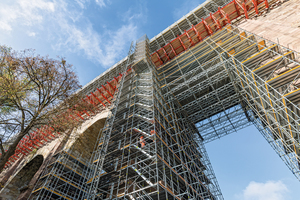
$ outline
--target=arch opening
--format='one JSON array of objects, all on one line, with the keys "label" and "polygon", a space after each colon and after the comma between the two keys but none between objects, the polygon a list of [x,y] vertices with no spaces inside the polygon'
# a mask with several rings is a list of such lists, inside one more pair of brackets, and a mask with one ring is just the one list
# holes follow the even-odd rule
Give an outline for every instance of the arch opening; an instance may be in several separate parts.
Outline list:
[{"label": "arch opening", "polygon": [[91,158],[95,144],[99,135],[100,131],[104,126],[106,118],[102,118],[89,125],[86,130],[83,131],[80,135],[74,142],[70,148],[70,153],[74,155],[74,156],[78,156],[87,161]]},{"label": "arch opening", "polygon": [[26,192],[29,188],[29,184],[36,173],[37,173],[41,166],[45,158],[41,155],[37,155],[20,170],[15,176],[2,190],[0,194],[0,196],[4,199],[17,199],[22,193]]},{"label": "arch opening", "polygon": [[50,163],[41,174],[42,179],[39,179],[29,199],[54,199],[58,198],[77,199],[82,199],[88,190],[87,186],[84,183],[88,182],[91,169],[88,165],[90,159],[97,141],[98,136],[106,121],[106,116],[100,115],[82,125],[81,129],[76,132],[68,138],[68,141],[63,148],[55,153]]}]

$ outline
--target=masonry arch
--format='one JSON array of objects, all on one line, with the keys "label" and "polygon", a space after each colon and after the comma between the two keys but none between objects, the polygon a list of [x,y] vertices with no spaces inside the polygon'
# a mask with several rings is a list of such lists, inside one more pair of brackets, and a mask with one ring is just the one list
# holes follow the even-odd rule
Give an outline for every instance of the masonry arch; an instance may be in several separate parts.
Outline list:
[{"label": "masonry arch", "polygon": [[26,192],[29,188],[29,184],[36,173],[37,173],[44,161],[44,157],[41,155],[36,155],[33,159],[26,164],[2,190],[0,194],[0,197],[2,197],[2,199],[9,200],[14,200],[18,198],[22,193]]},{"label": "masonry arch", "polygon": [[77,157],[80,157],[87,161],[91,158],[93,150],[100,132],[100,131],[104,126],[106,119],[107,116],[100,113],[99,115],[83,124],[81,129],[79,130],[78,131],[78,135],[73,137],[73,140],[71,137],[70,143],[66,145],[66,149],[64,150],[69,150],[71,154],[72,154]]}]

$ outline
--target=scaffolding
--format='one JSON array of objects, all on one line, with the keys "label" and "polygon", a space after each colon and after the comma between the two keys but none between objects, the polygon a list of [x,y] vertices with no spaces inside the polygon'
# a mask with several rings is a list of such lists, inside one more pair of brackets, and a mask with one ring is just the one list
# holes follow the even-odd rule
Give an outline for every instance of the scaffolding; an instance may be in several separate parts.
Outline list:
[{"label": "scaffolding", "polygon": [[[134,57],[134,62],[124,77],[124,83],[120,87],[118,104],[115,105],[116,110],[112,121],[106,121],[110,130],[110,136],[101,134],[98,145],[95,151],[93,163],[96,165],[95,170],[99,174],[93,174],[88,182],[90,188],[90,192],[86,199],[111,199],[118,198],[141,199],[183,199],[187,198],[206,199],[223,199],[219,189],[209,162],[204,146],[196,143],[193,134],[199,134],[196,128],[191,124],[187,122],[185,117],[175,113],[175,107],[178,106],[173,103],[167,103],[161,92],[161,85],[156,74],[156,69],[150,60],[149,47],[149,42],[147,38],[143,37],[143,39],[137,41],[136,49]],[[99,151],[104,153],[102,154],[96,153]],[[105,150],[105,140],[107,145]]]},{"label": "scaffolding", "polygon": [[69,200],[76,199],[81,199],[84,197],[88,190],[86,183],[88,179],[87,177],[89,173],[93,173],[92,172],[88,165],[88,161],[82,158],[81,155],[77,155],[71,150],[72,154],[68,151],[63,150],[54,154],[53,156],[44,170],[35,186],[31,195],[29,199],[39,200],[44,199],[65,199]]},{"label": "scaffolding", "polygon": [[[300,140],[299,136],[300,114],[300,73],[299,54],[287,48],[239,28],[232,23],[257,15],[275,5],[277,1],[235,1],[229,2],[214,0],[205,3],[150,41],[144,36],[136,42],[135,48],[131,46],[128,56],[114,67],[112,74],[119,70],[119,75],[111,88],[115,94],[107,101],[110,112],[103,128],[99,133],[90,161],[80,165],[80,156],[71,156],[73,152],[62,152],[53,157],[55,164],[50,163],[39,180],[32,195],[36,199],[50,198],[57,199],[157,199],[163,200],[172,199],[208,199],[215,200],[223,198],[205,148],[204,144],[250,125],[254,124],[298,179],[300,180]],[[78,163],[76,167],[67,168],[67,163]],[[101,81],[92,82],[94,88]],[[93,97],[90,102],[96,102],[97,98]],[[99,100],[96,107],[101,105]]]},{"label": "scaffolding", "polygon": [[[236,130],[250,124],[246,121],[253,122],[258,121],[270,135],[268,141],[275,141],[277,152],[299,179],[299,95],[299,54],[291,50],[253,34],[247,32],[233,25],[228,25],[216,33],[159,68],[157,75],[164,83],[162,90],[166,88],[163,96],[173,95],[181,105],[177,110],[187,114],[189,120],[197,125],[199,131],[208,142],[227,134],[229,129]],[[255,120],[250,115],[254,115]]]}]

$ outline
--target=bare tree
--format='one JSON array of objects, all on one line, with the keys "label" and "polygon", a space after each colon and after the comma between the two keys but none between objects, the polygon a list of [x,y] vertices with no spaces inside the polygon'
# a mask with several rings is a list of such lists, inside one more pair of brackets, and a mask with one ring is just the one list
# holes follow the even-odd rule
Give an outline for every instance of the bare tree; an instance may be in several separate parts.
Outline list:
[{"label": "bare tree", "polygon": [[71,112],[77,112],[84,108],[78,102],[79,96],[75,93],[80,87],[77,76],[74,72],[72,65],[66,63],[63,57],[57,60],[35,55],[33,50],[25,50],[21,52],[13,52],[9,47],[1,46],[0,51],[0,148],[1,152],[0,165],[0,173],[9,159],[13,155],[14,155],[19,142],[25,136],[30,137],[30,132],[45,127],[50,127],[53,132],[66,132],[66,130],[71,129],[80,123],[72,118]]}]

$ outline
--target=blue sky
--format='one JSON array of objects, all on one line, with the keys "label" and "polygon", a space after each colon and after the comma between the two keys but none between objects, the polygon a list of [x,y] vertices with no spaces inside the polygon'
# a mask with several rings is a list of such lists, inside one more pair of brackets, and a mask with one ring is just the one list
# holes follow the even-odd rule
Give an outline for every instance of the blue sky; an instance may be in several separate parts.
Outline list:
[{"label": "blue sky", "polygon": [[[150,39],[162,31],[198,5],[204,1],[197,0],[166,0],[162,1],[122,0],[0,0],[0,44],[5,44],[16,50],[34,48],[39,55],[47,55],[51,57],[62,56],[70,63],[74,65],[79,76],[80,81],[83,86],[118,61],[126,56],[131,42],[146,34]],[[300,195],[300,184],[260,134],[253,126],[207,144],[207,149],[209,154],[225,199],[231,200],[262,200],[298,200]]]},{"label": "blue sky", "polygon": [[192,9],[198,5],[201,1],[187,1],[183,3],[180,1],[148,1],[132,0],[128,1],[120,0],[14,0],[1,0],[0,7],[0,43],[8,45],[17,50],[32,48],[38,53],[42,55],[50,55],[50,57],[61,56],[66,57],[67,61],[75,66],[80,78],[81,85],[84,85],[118,61],[126,56],[130,46],[130,42],[134,41],[146,33],[150,39],[159,33]]}]

